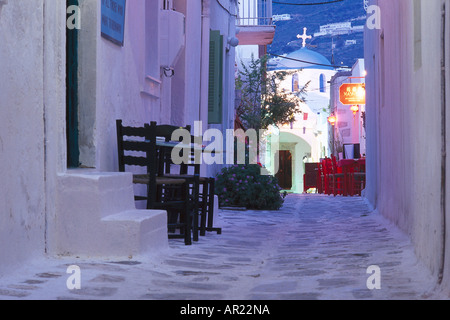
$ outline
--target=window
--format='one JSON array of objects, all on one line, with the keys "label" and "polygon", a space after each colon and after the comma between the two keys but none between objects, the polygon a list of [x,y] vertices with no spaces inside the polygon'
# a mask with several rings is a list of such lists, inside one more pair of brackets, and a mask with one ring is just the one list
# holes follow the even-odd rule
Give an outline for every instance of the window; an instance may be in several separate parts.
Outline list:
[{"label": "window", "polygon": [[299,91],[299,80],[298,75],[299,74],[295,73],[292,78],[292,92],[296,92]]},{"label": "window", "polygon": [[222,121],[222,101],[223,79],[223,37],[219,31],[211,30],[210,34],[209,79],[208,108],[208,124],[220,124]]},{"label": "window", "polygon": [[321,73],[319,81],[320,83],[320,91],[321,93],[325,93],[326,91],[326,77],[323,73],[322,75]]}]

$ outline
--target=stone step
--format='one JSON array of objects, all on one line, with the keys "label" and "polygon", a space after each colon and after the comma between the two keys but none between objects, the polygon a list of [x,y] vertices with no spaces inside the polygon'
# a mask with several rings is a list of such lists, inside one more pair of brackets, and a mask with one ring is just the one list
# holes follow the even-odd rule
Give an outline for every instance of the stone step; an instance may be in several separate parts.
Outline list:
[{"label": "stone step", "polygon": [[106,252],[114,255],[131,256],[150,253],[154,253],[168,248],[167,212],[163,210],[149,210],[136,209],[108,216],[101,220],[104,229],[104,233],[102,238],[104,242],[102,246]]},{"label": "stone step", "polygon": [[72,255],[93,257],[128,256],[150,252],[161,249],[168,245],[167,226],[167,211],[136,209],[132,179],[132,175],[128,173],[108,172],[99,172],[76,169],[59,176],[59,189],[57,193],[57,210],[55,221],[50,223],[54,234],[54,243],[50,246],[51,252],[60,255]]}]

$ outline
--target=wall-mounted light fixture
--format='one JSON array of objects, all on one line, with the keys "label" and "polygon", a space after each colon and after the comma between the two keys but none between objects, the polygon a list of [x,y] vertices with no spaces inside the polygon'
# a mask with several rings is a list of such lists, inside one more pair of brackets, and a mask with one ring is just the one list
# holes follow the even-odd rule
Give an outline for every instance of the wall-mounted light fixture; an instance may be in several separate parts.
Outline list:
[{"label": "wall-mounted light fixture", "polygon": [[235,47],[239,45],[239,41],[238,38],[234,37],[230,37],[228,40],[228,44],[233,47]]},{"label": "wall-mounted light fixture", "polygon": [[359,110],[359,106],[357,105],[353,105],[353,107],[352,105],[350,109],[353,113],[353,115],[357,115],[356,114]]},{"label": "wall-mounted light fixture", "polygon": [[337,119],[335,115],[334,114],[334,113],[330,115],[327,120],[328,120],[328,121],[333,127],[336,123]]},{"label": "wall-mounted light fixture", "polygon": [[175,75],[175,71],[174,68],[168,67],[164,67],[162,68],[163,70],[164,76],[169,77],[167,78],[171,78]]},{"label": "wall-mounted light fixture", "polygon": [[231,47],[237,47],[239,44],[239,40],[235,37],[229,37],[227,43],[227,51],[230,51],[231,49]]}]

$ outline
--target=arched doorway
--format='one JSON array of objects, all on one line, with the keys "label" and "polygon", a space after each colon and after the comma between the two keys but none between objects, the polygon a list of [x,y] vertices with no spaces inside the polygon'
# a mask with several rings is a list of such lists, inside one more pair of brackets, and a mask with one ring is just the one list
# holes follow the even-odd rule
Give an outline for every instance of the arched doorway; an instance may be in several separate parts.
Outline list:
[{"label": "arched doorway", "polygon": [[278,153],[279,165],[279,169],[275,176],[277,177],[279,186],[284,190],[291,190],[293,184],[292,175],[293,167],[292,169],[293,161],[292,163],[293,157],[291,151],[287,150],[279,150]]},{"label": "arched doorway", "polygon": [[[307,141],[300,137],[301,131],[293,129],[288,132],[281,131],[279,134],[279,142],[275,150],[275,146],[271,146],[269,170],[271,172],[278,178],[280,187],[288,192],[297,193],[303,193],[303,187],[304,161],[305,158],[311,158],[312,150],[312,146]],[[278,170],[276,169],[276,165],[278,165]]]}]

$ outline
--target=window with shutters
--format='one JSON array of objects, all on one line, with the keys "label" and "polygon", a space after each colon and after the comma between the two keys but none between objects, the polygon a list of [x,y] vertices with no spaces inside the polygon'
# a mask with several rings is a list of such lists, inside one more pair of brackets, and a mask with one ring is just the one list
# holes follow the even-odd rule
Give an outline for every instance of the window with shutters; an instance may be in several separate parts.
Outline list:
[{"label": "window with shutters", "polygon": [[222,97],[223,81],[223,35],[220,35],[220,32],[215,30],[211,30],[210,34],[209,79],[208,109],[208,124],[220,124],[222,121],[222,105],[223,95]]}]

